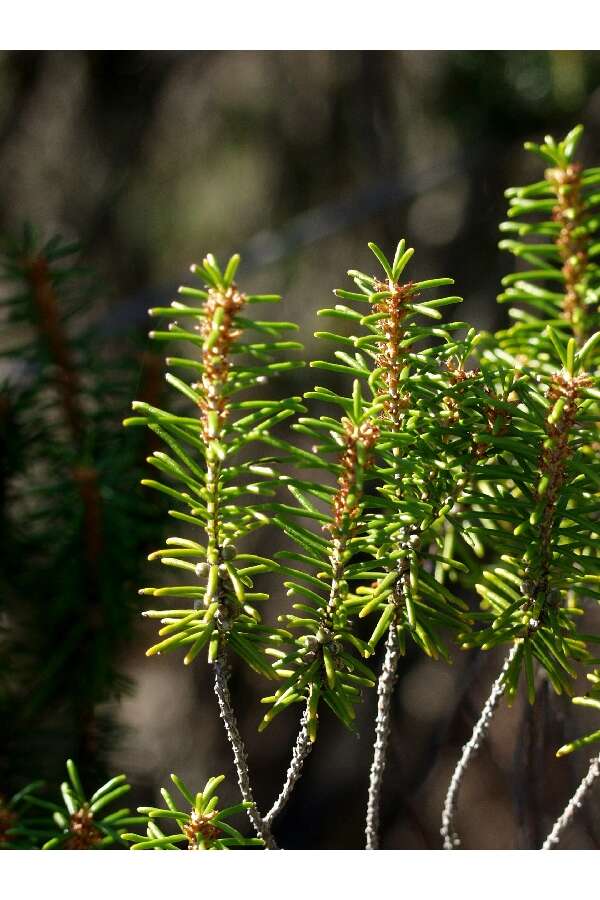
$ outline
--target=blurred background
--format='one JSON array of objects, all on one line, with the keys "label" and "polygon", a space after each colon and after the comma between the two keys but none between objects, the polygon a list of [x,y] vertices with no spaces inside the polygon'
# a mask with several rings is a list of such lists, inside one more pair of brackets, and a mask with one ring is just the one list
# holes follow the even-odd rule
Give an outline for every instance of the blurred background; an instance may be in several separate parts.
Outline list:
[{"label": "blurred background", "polygon": [[[497,251],[497,224],[505,215],[504,187],[541,178],[541,165],[522,150],[523,141],[585,124],[581,158],[590,165],[600,163],[600,52],[534,52],[153,52],[2,52],[0,61],[0,232],[6,240],[19,237],[28,221],[43,240],[58,234],[81,243],[83,263],[97,273],[70,272],[87,287],[60,321],[70,351],[59,382],[47,338],[11,299],[19,294],[7,280],[0,295],[0,734],[0,792],[9,793],[35,777],[60,778],[66,755],[78,759],[88,782],[123,769],[134,784],[132,804],[156,802],[172,770],[199,789],[211,774],[228,774],[227,800],[237,793],[229,752],[216,714],[210,673],[204,660],[185,670],[178,655],[144,658],[155,628],[141,620],[137,588],[162,576],[144,564],[145,554],[161,545],[166,509],[137,489],[149,444],[119,427],[134,396],[164,403],[161,358],[146,339],[148,306],[170,302],[179,283],[189,281],[188,266],[210,250],[220,258],[239,250],[243,259],[238,280],[244,290],[283,293],[282,318],[298,321],[308,358],[328,352],[312,339],[316,310],[327,304],[349,267],[371,270],[368,239],[392,253],[401,235],[417,250],[410,277],[453,276],[465,301],[455,316],[489,330],[505,323],[505,310],[495,302],[500,279],[514,264]],[[438,849],[441,809],[449,775],[501,663],[500,656],[458,654],[452,667],[426,660],[412,648],[400,666],[383,808],[384,848]],[[553,750],[583,729],[568,701],[552,696],[542,683],[533,711],[520,702],[501,711],[464,787],[459,822],[468,849],[538,847],[587,766],[585,753],[556,762]],[[359,740],[324,716],[317,748],[276,831],[283,847],[317,849],[361,848],[376,697],[371,691],[362,704]],[[299,722],[294,707],[257,736],[264,683],[236,667],[231,686],[247,743],[258,806],[266,811],[280,789]],[[563,846],[600,848],[600,798],[590,798]],[[310,371],[296,373],[281,389],[297,395],[312,385]],[[274,618],[287,602],[275,593],[268,615]]]}]

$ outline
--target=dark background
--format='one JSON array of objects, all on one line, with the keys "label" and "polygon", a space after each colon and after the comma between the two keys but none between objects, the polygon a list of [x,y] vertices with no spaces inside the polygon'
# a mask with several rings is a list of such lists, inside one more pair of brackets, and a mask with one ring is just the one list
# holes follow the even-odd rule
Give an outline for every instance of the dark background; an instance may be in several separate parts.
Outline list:
[{"label": "dark background", "polygon": [[[541,165],[522,150],[523,140],[561,135],[579,121],[587,126],[581,156],[592,165],[600,162],[600,54],[595,52],[223,52],[3,52],[0,59],[0,232],[8,236],[29,219],[48,237],[56,231],[82,241],[85,260],[96,268],[105,287],[90,304],[89,319],[113,354],[125,353],[131,334],[146,332],[146,307],[169,301],[191,264],[210,250],[220,258],[239,249],[243,258],[238,280],[244,289],[276,291],[284,295],[283,317],[299,322],[308,357],[315,355],[315,313],[344,282],[346,268],[372,269],[366,243],[373,239],[391,254],[401,235],[417,250],[410,277],[453,276],[465,301],[458,316],[482,328],[498,328],[506,313],[495,301],[500,279],[514,263],[497,251],[497,225],[504,215],[503,188],[541,177]],[[500,656],[458,654],[453,667],[428,661],[411,649],[400,667],[384,804],[385,848],[440,848],[439,823],[445,788],[455,760],[501,663]],[[119,726],[104,766],[127,771],[135,787],[134,802],[154,802],[172,770],[200,789],[208,775],[227,772],[231,798],[235,788],[229,753],[216,714],[208,667],[200,661],[190,673],[174,655],[146,661],[143,655],[154,629],[142,622],[118,662],[135,687],[105,711]],[[541,684],[536,709],[503,708],[464,788],[459,822],[467,848],[537,847],[577,783],[587,759],[554,761],[554,748],[581,731],[567,700],[550,696]],[[316,750],[277,831],[283,847],[361,848],[375,701],[372,691],[362,704],[360,740],[348,735],[336,721],[324,720]],[[258,805],[265,810],[279,790],[297,727],[295,711],[282,715],[263,735],[255,735],[264,684],[236,669],[232,688],[249,749]],[[591,799],[564,844],[582,848],[600,847],[599,800]],[[287,385],[296,394],[310,386],[311,372],[304,372]],[[58,766],[73,747],[47,748]],[[273,612],[285,603],[274,597]]]}]

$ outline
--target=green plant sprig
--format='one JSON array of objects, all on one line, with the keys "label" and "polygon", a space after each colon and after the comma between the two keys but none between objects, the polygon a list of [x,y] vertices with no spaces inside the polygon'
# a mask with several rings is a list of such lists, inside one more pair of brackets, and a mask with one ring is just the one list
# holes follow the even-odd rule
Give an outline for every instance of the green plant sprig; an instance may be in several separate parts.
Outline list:
[{"label": "green plant sprig", "polygon": [[129,808],[121,808],[108,812],[104,809],[131,790],[125,775],[115,776],[99,788],[88,798],[83,788],[77,768],[72,760],[66,760],[68,779],[60,788],[62,803],[47,800],[28,793],[28,802],[43,811],[46,817],[25,828],[24,834],[39,841],[43,840],[42,849],[81,850],[100,850],[123,844],[122,834],[128,827],[146,821],[138,816],[131,816]]},{"label": "green plant sprig", "polygon": [[492,625],[476,633],[468,643],[488,649],[502,643],[519,642],[519,648],[505,677],[507,694],[514,697],[520,672],[525,671],[529,700],[534,701],[533,659],[540,661],[557,693],[571,693],[571,681],[576,675],[572,661],[584,662],[590,659],[586,644],[577,631],[576,618],[582,611],[577,602],[589,594],[588,582],[598,574],[600,539],[596,534],[597,496],[600,472],[596,459],[588,452],[598,428],[597,404],[590,394],[596,381],[584,371],[581,351],[578,355],[574,337],[565,346],[557,333],[551,333],[564,366],[548,377],[524,371],[515,382],[516,406],[536,413],[528,418],[514,417],[509,437],[485,438],[501,450],[504,466],[508,461],[511,477],[493,484],[487,481],[482,492],[464,497],[465,516],[492,534],[501,557],[501,564],[487,567],[477,589],[494,618]]},{"label": "green plant sprig", "polygon": [[600,327],[600,269],[595,259],[600,255],[600,243],[598,239],[600,198],[600,168],[585,169],[573,158],[583,131],[582,126],[577,126],[560,143],[547,135],[543,144],[525,143],[526,149],[539,155],[548,166],[544,180],[524,187],[507,189],[506,194],[510,201],[509,220],[500,226],[502,231],[514,235],[501,241],[500,246],[530,265],[530,269],[506,276],[503,280],[505,291],[499,295],[500,302],[520,302],[526,309],[510,309],[509,314],[516,323],[508,330],[499,334],[500,344],[505,350],[528,359],[532,365],[543,365],[546,360],[545,347],[538,342],[545,323],[573,335],[579,346]]},{"label": "green plant sprig", "polygon": [[[181,811],[168,790],[160,788],[166,807],[141,807],[137,809],[147,820],[147,835],[127,833],[121,837],[131,843],[131,850],[171,850],[182,849],[179,844],[187,844],[187,850],[222,850],[264,847],[264,842],[259,838],[247,838],[227,821],[232,816],[249,809],[252,804],[245,802],[219,810],[218,805],[219,799],[215,792],[224,779],[224,775],[210,778],[202,791],[194,795],[179,777],[172,773],[171,780],[187,804],[189,811]],[[171,821],[180,830],[173,834],[165,834],[156,821],[161,819]]]},{"label": "green plant sprig", "polygon": [[[349,729],[354,729],[355,706],[361,695],[361,687],[374,685],[373,673],[360,659],[369,655],[369,649],[352,631],[345,607],[349,588],[347,574],[351,561],[362,545],[360,526],[366,485],[370,477],[372,450],[379,434],[374,421],[378,405],[365,402],[358,383],[355,379],[352,398],[346,400],[332,395],[329,401],[343,408],[340,420],[324,416],[319,419],[300,418],[296,428],[302,433],[309,433],[320,442],[312,448],[316,458],[323,460],[323,454],[336,454],[337,462],[324,464],[337,480],[336,488],[322,488],[304,479],[284,477],[288,487],[298,505],[274,504],[273,520],[298,546],[300,552],[284,550],[277,554],[278,559],[290,561],[280,569],[294,579],[284,583],[289,595],[295,598],[294,613],[279,617],[290,630],[302,629],[305,633],[282,649],[271,647],[266,651],[277,658],[272,667],[284,681],[275,693],[261,702],[273,704],[258,727],[262,730],[281,712],[293,703],[306,702],[308,735],[312,743],[316,739],[319,705],[323,700]],[[318,522],[326,535],[321,535],[299,523],[298,519]],[[305,455],[292,452],[299,466],[306,466]],[[327,503],[325,512],[316,505],[319,501]],[[300,562],[306,569],[293,567],[292,562]]]},{"label": "green plant sprig", "polygon": [[[273,427],[304,408],[298,398],[253,401],[235,396],[279,373],[302,365],[302,361],[277,361],[281,352],[300,349],[301,343],[279,339],[282,332],[297,329],[294,324],[251,320],[241,316],[247,305],[280,300],[276,295],[245,295],[233,281],[240,258],[233,255],[223,272],[210,253],[200,266],[191,267],[205,284],[202,288],[180,288],[187,303],[173,302],[170,307],[150,310],[151,315],[176,318],[167,331],[153,331],[150,336],[160,341],[186,341],[198,350],[198,358],[173,357],[166,360],[170,369],[193,372],[191,382],[168,371],[166,381],[192,404],[192,415],[168,412],[140,403],[132,404],[138,415],[126,420],[125,425],[146,425],[163,441],[168,452],[156,451],[148,460],[164,477],[160,481],[147,479],[141,483],[167,494],[180,507],[169,512],[174,518],[196,527],[202,536],[198,540],[170,537],[165,548],[149,555],[166,566],[189,572],[188,583],[171,587],[143,588],[141,594],[190,602],[186,609],[148,610],[144,615],[161,620],[160,641],[148,650],[148,656],[185,648],[184,664],[190,664],[206,646],[210,662],[215,662],[221,644],[228,646],[252,668],[266,677],[274,677],[262,651],[266,641],[276,642],[288,637],[286,632],[262,625],[258,607],[268,596],[254,589],[254,575],[277,568],[273,561],[253,554],[240,552],[239,544],[246,536],[269,521],[262,507],[275,492],[277,477],[272,457],[245,462],[243,456],[250,444],[269,441]],[[250,336],[257,331],[259,341]]]},{"label": "green plant sprig", "polygon": [[[401,239],[392,262],[375,243],[368,245],[384,270],[381,278],[350,270],[349,274],[360,293],[336,290],[337,296],[359,304],[358,311],[340,306],[319,313],[325,316],[344,318],[367,333],[347,337],[320,332],[328,340],[350,342],[356,354],[338,350],[335,355],[353,373],[365,379],[379,410],[380,432],[375,448],[374,489],[365,501],[367,536],[365,548],[375,561],[359,562],[352,568],[352,578],[372,582],[358,585],[347,606],[362,617],[376,611],[380,615],[369,643],[372,651],[391,626],[395,629],[400,653],[404,653],[408,633],[428,656],[449,658],[439,632],[468,629],[467,605],[446,586],[448,571],[466,570],[464,563],[453,558],[453,535],[447,518],[464,484],[464,469],[474,458],[469,426],[478,409],[474,401],[467,417],[461,413],[478,375],[465,369],[476,342],[476,333],[459,322],[440,325],[429,324],[441,319],[441,308],[461,301],[454,295],[424,301],[423,293],[453,284],[452,278],[435,278],[419,282],[399,281],[414,251]],[[328,370],[331,364],[317,361],[314,366]],[[468,332],[463,339],[455,335],[461,328]]]}]

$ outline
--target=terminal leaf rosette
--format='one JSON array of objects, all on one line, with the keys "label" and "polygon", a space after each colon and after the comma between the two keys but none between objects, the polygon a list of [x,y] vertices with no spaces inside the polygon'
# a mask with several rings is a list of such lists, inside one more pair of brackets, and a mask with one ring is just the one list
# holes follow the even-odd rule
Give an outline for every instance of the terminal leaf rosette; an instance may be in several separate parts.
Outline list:
[{"label": "terminal leaf rosette", "polygon": [[131,790],[125,775],[118,775],[106,782],[89,797],[84,790],[77,768],[72,760],[66,760],[68,779],[60,787],[61,801],[57,802],[42,798],[33,793],[28,794],[28,802],[34,808],[40,810],[40,816],[25,823],[20,831],[44,850],[102,850],[124,845],[122,836],[129,826],[146,821],[139,816],[131,815],[128,808],[114,808],[114,803]]},{"label": "terminal leaf rosette", "polygon": [[[224,775],[210,778],[202,791],[194,795],[178,775],[171,775],[171,780],[185,801],[186,809],[180,810],[170,792],[162,787],[161,794],[165,802],[165,808],[155,807],[141,807],[137,810],[147,818],[147,835],[128,833],[123,836],[131,845],[131,850],[174,850],[178,849],[199,850],[222,850],[264,847],[264,842],[259,838],[247,838],[227,821],[231,817],[248,809],[252,804],[245,802],[222,809],[218,808],[219,799],[215,792],[224,779]],[[166,820],[177,827],[176,833],[165,833],[158,824],[158,820]]]}]

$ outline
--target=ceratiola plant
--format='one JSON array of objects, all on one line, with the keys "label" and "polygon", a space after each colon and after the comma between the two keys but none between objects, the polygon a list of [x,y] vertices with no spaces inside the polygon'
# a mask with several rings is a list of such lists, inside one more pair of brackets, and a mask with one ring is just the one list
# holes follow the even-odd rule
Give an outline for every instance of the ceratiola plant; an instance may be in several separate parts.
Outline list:
[{"label": "ceratiola plant", "polygon": [[[450,660],[441,635],[470,629],[467,604],[447,588],[447,571],[465,568],[454,556],[447,518],[466,478],[473,454],[471,414],[463,409],[463,400],[470,395],[470,375],[463,367],[474,343],[475,331],[470,330],[463,341],[452,336],[463,324],[454,322],[442,327],[425,324],[428,319],[441,320],[440,307],[460,301],[456,296],[425,300],[422,293],[454,283],[449,277],[416,282],[400,280],[413,252],[401,240],[392,263],[375,244],[369,245],[383,267],[383,276],[376,279],[351,269],[349,273],[360,293],[337,290],[335,294],[350,301],[369,304],[367,314],[340,306],[319,314],[350,319],[367,333],[349,338],[356,355],[336,354],[366,380],[378,412],[379,428],[371,496],[367,499],[364,521],[367,540],[360,549],[375,558],[356,566],[352,576],[362,581],[345,606],[363,617],[375,611],[380,614],[367,647],[371,653],[387,631],[386,650],[379,681],[375,747],[371,772],[366,827],[367,849],[376,849],[379,843],[379,805],[390,724],[390,706],[399,655],[404,654],[408,635],[429,657]],[[348,338],[332,334],[325,336],[344,343]],[[329,368],[328,363],[315,363],[322,368]]]},{"label": "ceratiola plant", "polygon": [[[336,291],[340,297],[364,304],[358,311],[343,305],[321,313],[361,326],[363,335],[319,334],[354,351],[337,350],[335,360],[314,365],[354,377],[350,398],[318,386],[305,399],[329,402],[341,409],[341,417],[300,418],[294,429],[317,442],[310,452],[270,433],[271,426],[304,409],[297,398],[283,401],[232,401],[233,394],[294,363],[273,363],[273,352],[299,346],[293,342],[241,343],[242,331],[251,327],[275,338],[289,323],[252,322],[239,315],[245,304],[275,298],[244,296],[233,281],[238,258],[232,258],[223,275],[211,255],[195,270],[206,280],[206,289],[181,288],[182,294],[201,301],[200,307],[177,303],[150,312],[196,323],[193,331],[173,322],[167,332],[153,332],[153,338],[189,340],[200,349],[199,359],[170,358],[169,364],[198,373],[192,385],[169,373],[166,380],[197,406],[195,416],[184,416],[135,403],[137,415],[125,424],[146,424],[164,440],[173,455],[157,451],[148,461],[179,485],[175,488],[158,481],[144,481],[181,502],[187,511],[173,510],[172,515],[205,531],[205,543],[174,537],[152,557],[199,578],[190,585],[143,589],[142,594],[190,600],[193,608],[147,611],[145,615],[161,619],[160,641],[147,652],[151,655],[184,646],[189,664],[207,644],[220,707],[234,751],[242,793],[258,834],[270,848],[275,846],[269,827],[288,799],[316,736],[321,700],[351,729],[362,687],[374,686],[375,677],[365,662],[387,630],[390,634],[379,690],[383,706],[379,711],[367,830],[368,847],[377,845],[377,812],[389,722],[389,698],[406,633],[430,656],[448,658],[441,632],[465,633],[471,625],[467,604],[446,586],[447,572],[466,568],[454,555],[447,516],[480,454],[471,434],[486,424],[469,389],[481,380],[464,365],[475,344],[474,330],[457,339],[462,322],[440,327],[421,323],[442,318],[438,309],[460,298],[423,299],[424,292],[453,283],[448,278],[402,283],[399,279],[413,252],[400,241],[393,263],[373,244],[385,281],[352,271],[359,293]],[[231,708],[225,669],[227,647],[263,676],[284,679],[272,696],[261,729],[292,703],[304,704],[299,735],[283,790],[268,815],[261,817],[253,803],[243,745]],[[279,617],[288,629],[305,631],[295,639],[290,631],[262,625],[254,603],[266,596],[252,591],[252,575],[275,569],[293,579],[283,584],[296,599],[295,613]],[[278,552],[274,560],[239,552],[239,540],[269,520],[297,543],[297,549]],[[234,456],[256,440],[269,444],[300,470],[298,476],[283,474],[274,458],[240,466]],[[270,497],[278,483],[286,484],[298,506],[267,499],[241,506],[234,502],[244,493]],[[355,617],[379,610],[379,620],[368,643],[355,634]],[[316,468],[333,477],[335,484],[320,483],[304,473]],[[261,365],[232,364],[233,352],[257,357]],[[323,534],[304,526],[298,519],[320,523]],[[262,481],[247,483],[249,474],[260,474]],[[269,667],[263,651],[277,658]],[[361,377],[371,398],[363,397]]]},{"label": "ceratiola plant", "polygon": [[511,219],[528,213],[551,213],[551,220],[504,224],[503,230],[536,237],[534,242],[504,241],[500,244],[536,268],[506,277],[507,290],[499,299],[522,301],[533,310],[510,310],[515,325],[500,334],[484,354],[485,363],[506,372],[513,383],[505,433],[487,440],[499,451],[494,482],[481,481],[478,494],[464,498],[469,518],[493,535],[493,543],[502,552],[501,563],[486,567],[478,590],[493,615],[492,625],[474,635],[474,643],[486,649],[505,642],[511,648],[452,778],[444,809],[442,833],[447,850],[460,845],[454,821],[459,789],[467,767],[487,731],[502,695],[515,696],[520,673],[524,671],[529,701],[535,702],[534,661],[542,668],[557,693],[571,693],[575,662],[593,662],[587,647],[590,636],[578,633],[575,624],[599,574],[597,519],[600,470],[597,459],[598,411],[598,270],[593,260],[600,248],[593,240],[599,223],[594,211],[600,200],[593,187],[600,182],[600,169],[585,170],[571,160],[582,129],[576,128],[558,145],[548,136],[544,145],[526,144],[551,164],[542,182],[509,191]]},{"label": "ceratiola plant", "polygon": [[[170,453],[155,451],[148,461],[176,488],[161,481],[146,480],[142,483],[169,495],[181,508],[170,511],[173,518],[196,527],[195,539],[168,537],[166,548],[150,555],[164,564],[189,573],[190,584],[141,590],[141,594],[191,601],[191,607],[148,611],[144,615],[161,620],[160,641],[148,650],[148,656],[185,647],[184,664],[190,664],[206,646],[215,674],[215,689],[220,710],[234,754],[240,788],[256,831],[269,847],[275,846],[269,827],[254,806],[244,746],[231,705],[228,683],[228,651],[234,652],[253,669],[268,678],[276,677],[262,650],[268,641],[282,641],[281,631],[262,624],[258,604],[268,596],[253,589],[253,576],[276,567],[269,559],[239,551],[239,542],[269,520],[261,509],[261,499],[275,493],[276,476],[271,459],[254,458],[250,463],[243,461],[243,451],[256,442],[279,444],[270,429],[302,408],[297,398],[282,400],[238,400],[235,396],[273,375],[302,363],[276,360],[281,351],[302,348],[298,342],[277,340],[281,332],[297,327],[289,323],[249,320],[242,315],[251,304],[278,301],[277,295],[244,295],[233,281],[240,258],[234,255],[222,273],[213,255],[208,255],[200,266],[191,267],[206,285],[202,288],[182,287],[179,293],[200,305],[192,306],[176,301],[170,307],[152,309],[151,315],[173,319],[167,331],[152,331],[154,340],[188,342],[197,350],[196,358],[171,357],[167,362],[170,368],[191,373],[191,383],[170,372],[165,376],[169,384],[191,402],[192,416],[169,412],[141,403],[134,403],[134,411],[143,414],[127,420],[125,424],[145,424],[162,439]],[[256,331],[260,339],[244,338]]]},{"label": "ceratiola plant", "polygon": [[[310,363],[339,381],[335,387],[316,386],[301,397],[248,399],[247,391],[303,364],[281,356],[302,346],[281,336],[294,324],[253,319],[247,311],[278,296],[245,294],[234,280],[240,258],[234,255],[222,271],[212,254],[192,269],[202,284],[179,289],[183,299],[149,312],[171,320],[167,330],[151,332],[154,339],[191,345],[191,353],[168,358],[167,383],[176,391],[167,409],[139,400],[126,424],[147,426],[164,445],[147,459],[160,475],[142,482],[174,501],[170,515],[181,530],[150,556],[179,577],[175,583],[140,590],[160,602],[143,614],[160,622],[158,638],[146,655],[181,651],[186,666],[207,652],[219,709],[232,750],[243,802],[219,811],[215,791],[224,776],[213,778],[195,795],[173,774],[184,808],[163,788],[164,807],[142,806],[136,819],[124,808],[104,816],[104,807],[129,789],[121,775],[86,800],[75,766],[68,762],[70,783],[62,786],[65,809],[40,798],[32,786],[0,808],[0,845],[100,849],[129,842],[133,849],[277,849],[271,826],[288,801],[317,738],[322,717],[330,713],[350,731],[357,731],[357,708],[367,690],[377,685],[377,711],[366,815],[366,849],[380,847],[380,810],[394,689],[401,657],[411,644],[429,658],[449,664],[457,651],[505,648],[505,661],[451,780],[443,812],[442,836],[447,850],[460,846],[455,819],[460,786],[503,696],[512,701],[521,685],[533,704],[542,678],[559,694],[570,694],[581,667],[590,666],[591,694],[574,702],[600,709],[598,661],[589,648],[600,640],[583,622],[589,604],[599,599],[600,563],[598,428],[599,424],[600,273],[596,264],[600,169],[582,169],[572,158],[582,129],[574,129],[563,142],[529,146],[549,163],[543,182],[509,191],[509,221],[501,229],[513,235],[500,244],[530,266],[506,277],[500,300],[521,304],[510,311],[512,325],[495,335],[480,333],[460,321],[444,322],[441,311],[461,298],[443,295],[453,279],[405,280],[412,252],[401,239],[391,259],[375,244],[369,244],[380,268],[376,275],[350,270],[353,288],[333,291],[341,302],[318,313],[339,325],[316,336],[336,345],[334,357]],[[270,810],[263,815],[254,802],[246,754],[229,693],[229,667],[232,658],[273,682],[259,730],[287,709],[300,707],[300,726],[283,787]],[[268,598],[261,577],[280,582],[293,601],[276,626],[264,623],[260,610]],[[553,848],[600,769],[598,756],[542,848]],[[258,556],[248,539],[265,527],[278,532],[284,548]],[[248,838],[225,820],[245,811],[258,836]],[[600,738],[596,731],[557,750],[560,756]],[[386,646],[378,674],[371,663],[382,641]],[[130,833],[127,824],[141,823],[141,833]],[[294,416],[289,435],[279,427]]]},{"label": "ceratiola plant", "polygon": [[[445,520],[470,460],[471,432],[461,420],[460,407],[467,375],[463,369],[475,332],[462,341],[451,337],[462,323],[439,327],[423,325],[422,320],[442,318],[437,308],[459,301],[457,297],[423,299],[424,292],[454,283],[448,277],[406,284],[399,280],[413,253],[401,240],[392,263],[375,244],[370,245],[384,272],[377,278],[351,270],[357,291],[335,290],[337,297],[360,305],[358,310],[341,304],[318,313],[361,329],[358,335],[319,331],[316,335],[346,348],[335,352],[336,362],[314,362],[312,366],[356,378],[351,399],[319,386],[305,397],[339,406],[345,415],[340,422],[325,415],[318,419],[301,418],[295,428],[317,442],[311,450],[321,462],[325,453],[338,453],[339,462],[328,467],[338,480],[338,488],[327,490],[307,480],[288,485],[301,506],[281,508],[274,520],[299,543],[305,553],[279,553],[314,568],[312,575],[303,570],[292,570],[295,581],[286,584],[289,593],[302,596],[295,608],[308,615],[283,617],[288,626],[307,629],[290,653],[275,649],[284,670],[292,663],[296,668],[273,698],[274,709],[265,716],[264,724],[290,703],[306,700],[305,721],[309,742],[300,737],[281,800],[298,776],[300,760],[315,739],[318,701],[324,686],[324,699],[347,726],[351,728],[360,687],[369,685],[374,676],[355,656],[369,657],[387,630],[386,653],[378,686],[379,704],[367,819],[367,847],[378,845],[378,810],[389,726],[390,701],[399,655],[404,652],[408,634],[428,656],[449,658],[439,630],[458,632],[470,627],[466,604],[446,587],[446,570],[463,564],[443,555],[449,546]],[[380,617],[366,646],[352,631],[352,616],[359,612],[361,617],[378,610]],[[297,517],[320,520],[329,535],[329,542],[301,529],[289,517]],[[316,509],[306,495],[330,502],[328,514]],[[364,379],[371,398],[364,400],[358,379]],[[297,463],[314,468],[314,460],[301,456]]]}]

